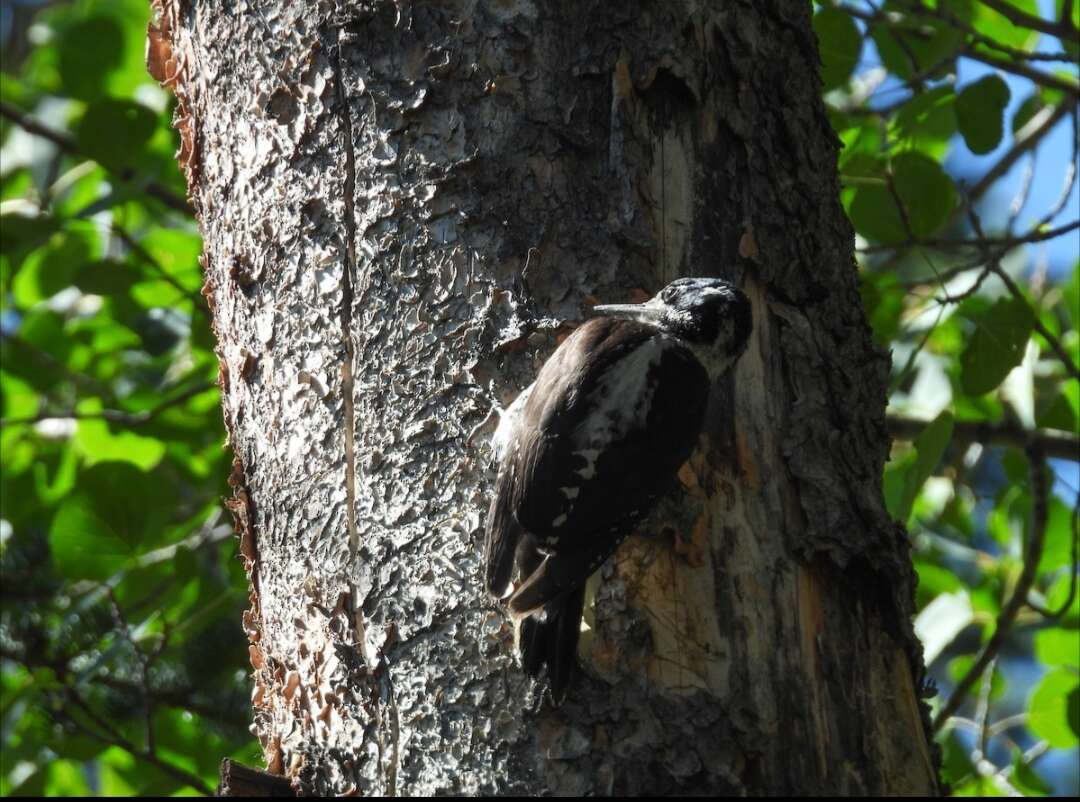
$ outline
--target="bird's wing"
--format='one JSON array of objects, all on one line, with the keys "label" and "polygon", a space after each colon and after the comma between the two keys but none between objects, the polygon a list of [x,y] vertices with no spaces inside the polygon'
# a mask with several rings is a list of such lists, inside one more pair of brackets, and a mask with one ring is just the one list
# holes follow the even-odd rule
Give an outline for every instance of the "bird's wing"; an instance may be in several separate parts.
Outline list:
[{"label": "bird's wing", "polygon": [[[652,330],[628,321],[597,320],[590,348],[577,350],[581,364],[566,366],[576,370],[561,403],[542,391],[543,371],[530,404],[550,403],[550,409],[526,411],[524,421],[543,421],[535,431],[523,425],[507,488],[509,508],[522,530],[529,533],[541,552],[549,555],[514,594],[509,605],[516,615],[531,611],[582,583],[615,549],[622,538],[651,507],[693,449],[705,411],[709,387],[705,371],[687,351],[661,341]],[[644,371],[641,378],[626,374],[628,370]],[[598,418],[598,407],[606,413]]]},{"label": "bird's wing", "polygon": [[485,580],[488,591],[496,598],[504,598],[511,593],[515,553],[521,537],[522,531],[510,508],[510,496],[513,483],[513,464],[505,462],[497,478],[491,503],[486,521],[485,552]]},{"label": "bird's wing", "polygon": [[[527,392],[524,405],[505,421],[513,424],[498,434],[499,471],[486,521],[485,550],[485,581],[489,592],[497,598],[505,598],[511,590],[515,565],[523,562],[515,557],[520,547],[527,552],[535,548],[535,542],[521,543],[526,531],[519,522],[524,505],[541,508],[546,504],[553,519],[559,515],[568,500],[564,497],[555,498],[554,507],[543,497],[541,488],[528,488],[529,484],[537,474],[537,460],[544,464],[540,472],[553,474],[566,454],[566,441],[559,432],[583,416],[584,409],[581,404],[582,390],[587,390],[597,375],[597,353],[603,350],[603,364],[608,364],[652,336],[651,330],[634,323],[617,325],[611,319],[593,319],[580,326],[550,357]],[[511,407],[516,410],[521,397]]]}]

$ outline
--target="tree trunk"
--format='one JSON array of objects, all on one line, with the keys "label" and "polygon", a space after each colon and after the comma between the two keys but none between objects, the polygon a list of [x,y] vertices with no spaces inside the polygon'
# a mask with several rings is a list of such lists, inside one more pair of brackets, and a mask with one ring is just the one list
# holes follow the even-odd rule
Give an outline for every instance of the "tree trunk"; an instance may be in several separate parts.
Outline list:
[{"label": "tree trunk", "polygon": [[[254,726],[269,766],[309,793],[933,794],[938,783],[924,706],[922,653],[910,626],[913,578],[905,533],[884,511],[880,479],[889,448],[884,413],[888,359],[874,347],[862,310],[852,255],[852,232],[838,201],[835,139],[821,103],[817,53],[806,0],[768,2],[544,3],[532,0],[324,2],[156,0],[160,18],[151,33],[150,68],[177,93],[182,160],[205,239],[206,290],[219,343],[225,421],[236,458],[232,502],[252,583],[252,607],[245,619],[254,671]],[[488,446],[491,404],[507,405],[593,303],[638,300],[680,275],[719,275],[740,284],[754,302],[755,334],[736,371],[715,389],[704,436],[669,498],[590,583],[580,657],[584,669],[564,706],[553,710],[513,662],[512,627],[481,589],[481,532],[493,475]]]}]

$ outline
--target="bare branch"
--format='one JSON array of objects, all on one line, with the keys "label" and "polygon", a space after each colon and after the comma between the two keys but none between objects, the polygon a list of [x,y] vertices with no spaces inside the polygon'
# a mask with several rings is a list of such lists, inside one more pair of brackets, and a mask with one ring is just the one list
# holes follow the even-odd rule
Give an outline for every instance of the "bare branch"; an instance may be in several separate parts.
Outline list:
[{"label": "bare branch", "polygon": [[1041,230],[1035,229],[1025,234],[1006,237],[988,237],[981,239],[919,238],[912,238],[902,242],[873,245],[858,249],[860,253],[871,254],[914,247],[925,247],[943,249],[976,248],[989,245],[998,248],[1009,249],[1023,245],[1041,242],[1053,239],[1076,230],[1080,227],[1080,219],[1052,229]]},{"label": "bare branch", "polygon": [[1059,21],[1049,21],[1037,16],[1026,13],[1005,0],[981,0],[982,4],[996,11],[1017,25],[1039,31],[1063,39],[1075,40],[1080,34],[1072,25],[1070,20],[1063,10],[1063,18]]},{"label": "bare branch", "polygon": [[107,409],[96,412],[80,412],[73,410],[62,412],[41,412],[35,415],[19,418],[0,419],[0,427],[31,424],[50,419],[64,419],[87,420],[100,419],[129,426],[138,426],[146,424],[168,409],[181,404],[193,397],[216,387],[214,382],[203,382],[193,386],[173,397],[162,401],[150,409],[137,412],[131,412],[123,410]]},{"label": "bare branch", "polygon": [[1051,130],[1063,119],[1075,110],[1076,102],[1069,103],[1063,103],[1057,106],[1047,106],[1041,110],[1018,131],[1014,135],[1014,144],[987,172],[970,190],[971,199],[978,199],[1026,153],[1034,149]]},{"label": "bare branch", "polygon": [[[1080,437],[1065,431],[1048,429],[1038,430],[1023,429],[1019,424],[983,422],[956,421],[953,428],[953,438],[961,443],[977,442],[998,444],[1023,449],[1034,446],[1042,450],[1047,456],[1076,462],[1080,462]],[[897,439],[909,441],[914,440],[931,421],[905,417],[898,415],[887,415],[887,423],[890,434]]]},{"label": "bare branch", "polygon": [[962,55],[996,68],[1028,79],[1040,86],[1060,91],[1070,96],[1074,102],[1080,98],[1080,85],[1061,76],[1036,69],[1020,61],[1012,59],[998,57],[968,46],[961,51]]}]

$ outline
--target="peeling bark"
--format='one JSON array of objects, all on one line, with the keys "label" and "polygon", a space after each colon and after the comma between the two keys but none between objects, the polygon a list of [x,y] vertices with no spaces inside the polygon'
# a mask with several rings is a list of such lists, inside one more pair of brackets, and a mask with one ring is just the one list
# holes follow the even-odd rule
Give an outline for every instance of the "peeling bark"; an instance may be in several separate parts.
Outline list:
[{"label": "peeling bark", "polygon": [[[205,241],[206,290],[218,339],[225,421],[236,460],[233,508],[252,585],[252,608],[245,617],[254,672],[254,725],[269,767],[308,793],[770,793],[934,793],[938,782],[924,706],[922,652],[911,630],[913,576],[905,531],[884,512],[880,480],[889,445],[884,416],[887,357],[874,348],[861,307],[852,255],[852,232],[837,199],[836,143],[820,100],[816,51],[806,2],[541,3],[536,0],[371,3],[156,0],[151,68],[177,92],[183,163]],[[590,582],[580,655],[585,671],[564,707],[553,711],[513,663],[510,625],[480,587],[482,519],[493,474],[487,449],[492,404],[506,405],[595,301],[638,300],[677,276],[705,274],[737,280],[754,302],[756,332],[736,371],[715,388],[703,440],[656,514]]]}]

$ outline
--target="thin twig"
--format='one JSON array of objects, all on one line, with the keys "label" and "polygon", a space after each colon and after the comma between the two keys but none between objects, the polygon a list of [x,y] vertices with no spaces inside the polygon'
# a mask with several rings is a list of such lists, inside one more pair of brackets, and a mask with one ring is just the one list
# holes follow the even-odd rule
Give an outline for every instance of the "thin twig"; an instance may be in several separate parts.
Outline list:
[{"label": "thin twig", "polygon": [[1066,598],[1057,610],[1052,610],[1030,601],[1028,606],[1048,620],[1055,620],[1066,614],[1070,609],[1076,596],[1078,587],[1078,575],[1080,575],[1080,494],[1077,493],[1071,516],[1072,535],[1069,590]]},{"label": "thin twig", "polygon": [[1009,248],[1050,240],[1080,228],[1080,220],[1076,220],[1052,229],[1042,230],[1034,229],[1026,234],[1006,237],[989,237],[982,239],[916,238],[897,243],[873,245],[858,249],[860,253],[869,254],[915,247],[928,247],[942,249],[976,248],[982,245],[988,245],[996,247]]},{"label": "thin twig", "polygon": [[997,161],[971,189],[969,194],[973,200],[977,200],[1026,153],[1034,149],[1051,130],[1066,116],[1076,109],[1076,100],[1070,103],[1062,103],[1056,106],[1047,106],[1035,114],[1020,130],[1015,133],[1013,146]]},{"label": "thin twig", "polygon": [[1030,444],[1026,450],[1029,464],[1032,505],[1032,514],[1029,540],[1021,573],[1011,596],[997,617],[993,634],[969,669],[958,682],[952,693],[938,712],[933,722],[933,731],[938,731],[950,717],[959,709],[975,681],[980,677],[987,666],[1000,651],[1020,610],[1027,602],[1027,597],[1036,577],[1043,550],[1048,516],[1048,504],[1049,488],[1045,455],[1037,444]]},{"label": "thin twig", "polygon": [[142,700],[146,746],[146,751],[155,752],[155,731],[153,721],[154,708],[149,687],[149,659],[136,642],[132,635],[130,625],[111,586],[106,590],[114,623],[114,628],[120,633],[134,652],[139,666],[138,677],[138,687]]},{"label": "thin twig", "polygon": [[1027,51],[1007,45],[981,33],[968,23],[945,8],[939,7],[934,8],[918,3],[908,3],[899,4],[904,8],[918,15],[935,17],[945,22],[951,27],[964,33],[973,40],[1017,60],[1042,61],[1073,61],[1074,57],[1063,51],[1050,53]]},{"label": "thin twig", "polygon": [[65,696],[89,718],[102,732],[97,732],[71,717],[66,717],[70,722],[88,736],[106,744],[115,745],[138,759],[148,762],[175,779],[187,784],[205,796],[213,796],[213,790],[197,776],[159,757],[155,752],[140,749],[117,730],[94,712],[78,693],[69,687],[65,689]]},{"label": "thin twig", "polygon": [[1006,58],[1001,58],[969,47],[961,50],[961,54],[971,59],[1012,74],[1026,78],[1039,86],[1060,91],[1070,96],[1075,101],[1080,98],[1080,85],[1056,74],[1046,72],[1033,68],[1022,62]]},{"label": "thin twig", "polygon": [[997,665],[997,655],[989,661],[983,676],[978,702],[976,720],[979,732],[978,741],[978,749],[980,757],[985,756],[989,739],[989,721],[990,703],[993,681]]},{"label": "thin twig", "polygon": [[1067,16],[1059,21],[1049,21],[1037,16],[1026,13],[1005,0],[981,0],[982,4],[996,11],[1016,25],[1043,32],[1062,39],[1076,39],[1079,33]]},{"label": "thin twig", "polygon": [[13,425],[22,425],[38,423],[44,420],[59,419],[91,420],[100,419],[129,426],[138,426],[146,424],[168,409],[181,404],[195,396],[215,388],[216,384],[212,382],[203,382],[193,386],[173,397],[162,401],[150,409],[137,412],[131,412],[123,410],[107,409],[94,412],[81,412],[74,410],[62,412],[41,412],[31,416],[16,418],[0,419],[0,428]]},{"label": "thin twig", "polygon": [[[953,427],[953,439],[960,443],[983,442],[1009,446],[1022,449],[1032,446],[1038,447],[1049,457],[1080,462],[1080,437],[1069,432],[1052,429],[1029,430],[1011,422],[957,421]],[[889,431],[894,438],[910,441],[917,437],[931,421],[891,414],[886,417]]]},{"label": "thin twig", "polygon": [[[1046,328],[1035,311],[1031,309],[1032,326],[1044,339],[1057,356],[1066,369],[1075,379],[1080,380],[1080,371],[1058,339]],[[1013,296],[1027,304],[1027,300],[1022,290],[1000,264],[1000,257],[992,253],[989,248],[984,248],[984,256],[987,265],[1002,281]],[[968,209],[968,216],[975,233],[980,240],[985,240],[980,219],[969,202]]]},{"label": "thin twig", "polygon": [[[55,130],[37,120],[16,107],[4,101],[0,101],[0,115],[9,119],[29,133],[45,139],[51,142],[64,152],[86,158],[91,158],[80,149],[75,139],[65,132]],[[150,181],[145,184],[146,193],[160,201],[166,206],[189,217],[193,216],[193,211],[184,199],[168,188],[154,181]],[[101,165],[125,182],[132,182],[136,177],[135,171],[130,168],[114,169],[108,165]]]},{"label": "thin twig", "polygon": [[193,294],[179,283],[149,251],[123,228],[113,222],[110,227],[111,231],[134,253],[164,281],[193,303],[197,311],[205,317],[209,317],[209,311],[204,297],[198,294]]}]

